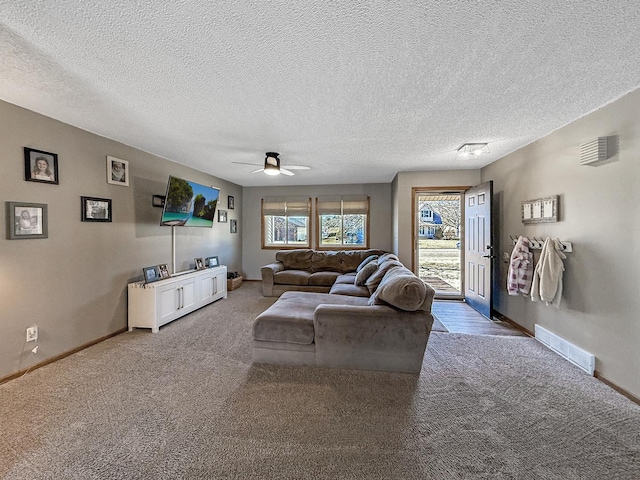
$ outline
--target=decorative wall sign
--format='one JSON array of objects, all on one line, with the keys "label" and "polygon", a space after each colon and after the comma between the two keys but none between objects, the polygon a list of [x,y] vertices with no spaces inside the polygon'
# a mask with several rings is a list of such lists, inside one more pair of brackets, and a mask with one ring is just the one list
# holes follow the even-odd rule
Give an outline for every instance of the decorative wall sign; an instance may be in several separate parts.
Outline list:
[{"label": "decorative wall sign", "polygon": [[559,218],[559,196],[556,195],[525,201],[522,202],[522,221],[524,224],[537,223],[544,223],[557,222]]}]

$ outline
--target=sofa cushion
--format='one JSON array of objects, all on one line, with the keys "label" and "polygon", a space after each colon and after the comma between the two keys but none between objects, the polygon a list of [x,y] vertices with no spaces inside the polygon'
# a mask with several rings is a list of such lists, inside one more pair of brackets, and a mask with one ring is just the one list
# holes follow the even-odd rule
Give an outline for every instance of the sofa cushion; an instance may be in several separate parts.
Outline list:
[{"label": "sofa cushion", "polygon": [[309,284],[309,278],[311,274],[307,271],[299,270],[283,270],[274,274],[274,284],[285,285],[298,285],[303,286]]},{"label": "sofa cushion", "polygon": [[363,262],[363,260],[372,255],[379,255],[385,252],[373,249],[372,249],[366,250],[348,250],[342,251],[342,263],[341,267],[343,273],[352,272],[357,271],[358,266]]},{"label": "sofa cushion", "polygon": [[388,260],[381,264],[380,264],[377,270],[366,280],[365,284],[371,295],[375,292],[384,276],[387,272],[391,268],[399,266],[403,266],[399,261],[393,260]]},{"label": "sofa cushion", "polygon": [[312,273],[309,277],[308,281],[308,285],[312,285],[327,286],[329,287],[333,285],[335,281],[340,275],[340,273],[332,271],[324,271]]},{"label": "sofa cushion", "polygon": [[329,271],[342,273],[342,251],[315,251],[312,257],[312,270],[315,272]]},{"label": "sofa cushion", "polygon": [[392,267],[384,276],[378,287],[369,300],[369,305],[388,304],[405,311],[416,311],[421,309],[425,301],[427,293],[427,287],[424,282],[411,272],[404,267]]},{"label": "sofa cushion", "polygon": [[301,298],[296,298],[295,294],[299,295],[299,292],[285,292],[275,303],[256,318],[253,325],[253,336],[254,340],[303,344],[311,344],[314,339],[314,328],[313,321],[315,309],[317,305],[316,301],[309,302]]},{"label": "sofa cushion", "polygon": [[315,251],[311,249],[298,249],[294,250],[288,250],[278,251],[275,256],[276,260],[282,262],[285,268],[285,269],[302,270],[310,271],[312,266],[312,258]]},{"label": "sofa cushion", "polygon": [[378,268],[378,266],[376,262],[371,261],[362,268],[356,275],[354,283],[357,286],[365,286],[365,283],[369,278]]},{"label": "sofa cushion", "polygon": [[363,297],[368,298],[370,295],[369,290],[364,286],[357,286],[354,284],[335,283],[332,287],[329,293],[336,295],[345,295],[355,297]]},{"label": "sofa cushion", "polygon": [[355,280],[356,274],[355,272],[348,272],[350,273],[342,274],[337,277],[334,283],[335,284],[354,284]]},{"label": "sofa cushion", "polygon": [[380,257],[377,255],[370,255],[361,262],[356,269],[356,272],[360,272],[366,265],[373,261],[378,259]]},{"label": "sofa cushion", "polygon": [[378,257],[378,264],[381,265],[385,262],[391,260],[399,261],[399,259],[395,254],[391,253],[386,253]]}]

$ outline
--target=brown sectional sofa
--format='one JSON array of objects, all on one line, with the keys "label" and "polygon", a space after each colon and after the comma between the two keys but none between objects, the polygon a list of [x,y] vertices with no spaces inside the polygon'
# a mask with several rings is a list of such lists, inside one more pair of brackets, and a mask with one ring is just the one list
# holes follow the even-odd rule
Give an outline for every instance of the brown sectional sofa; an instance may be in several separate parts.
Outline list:
[{"label": "brown sectional sofa", "polygon": [[299,249],[295,250],[279,251],[275,255],[276,262],[262,267],[261,271],[264,296],[278,296],[288,290],[326,293],[329,292],[337,278],[346,273],[355,273],[356,269],[364,259],[372,255],[383,255],[384,251],[375,249],[342,251],[318,251],[311,249]]},{"label": "brown sectional sofa", "polygon": [[[433,321],[431,306],[435,291],[402,265],[393,254],[383,254],[371,262],[368,272],[335,272],[333,285],[322,285],[323,292],[305,290],[319,285],[301,285],[270,283],[265,291],[272,293],[283,288],[287,289],[273,305],[255,319],[253,327],[253,360],[257,363],[270,363],[419,373]],[[309,266],[305,277],[309,279],[315,273]],[[276,266],[274,276],[286,269]],[[300,252],[302,258],[314,258],[307,253]],[[286,259],[279,251],[275,258]],[[368,256],[380,254],[367,251]],[[271,275],[267,274],[267,281],[272,282]],[[266,267],[274,272],[273,264]],[[365,280],[363,273],[369,275]],[[297,286],[301,291],[294,291]]]}]

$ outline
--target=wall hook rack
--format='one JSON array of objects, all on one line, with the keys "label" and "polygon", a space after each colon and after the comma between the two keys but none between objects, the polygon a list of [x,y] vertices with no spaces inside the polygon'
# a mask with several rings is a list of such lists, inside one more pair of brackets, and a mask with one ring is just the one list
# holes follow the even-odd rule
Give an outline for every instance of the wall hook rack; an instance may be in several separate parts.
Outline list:
[{"label": "wall hook rack", "polygon": [[[538,239],[535,237],[530,238],[528,237],[531,244],[530,249],[535,250],[541,250],[544,244],[544,239]],[[573,252],[573,247],[572,243],[567,241],[563,241],[558,238],[557,241],[563,246],[557,250],[567,253]],[[514,236],[510,235],[512,241],[512,245],[515,246],[519,237],[517,235],[514,239]]]}]

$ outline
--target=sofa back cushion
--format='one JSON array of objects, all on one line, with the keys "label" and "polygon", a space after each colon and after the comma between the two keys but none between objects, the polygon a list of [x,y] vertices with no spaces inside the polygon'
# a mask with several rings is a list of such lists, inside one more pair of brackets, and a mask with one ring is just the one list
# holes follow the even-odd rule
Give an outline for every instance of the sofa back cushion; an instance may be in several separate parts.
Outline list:
[{"label": "sofa back cushion", "polygon": [[373,255],[381,255],[385,253],[384,251],[376,249],[369,249],[365,250],[348,250],[342,251],[342,273],[356,272],[361,263],[367,258]]},{"label": "sofa back cushion", "polygon": [[[395,266],[388,271],[384,276],[378,287],[369,300],[369,305],[384,304],[388,304],[401,310],[410,311],[424,310],[428,293],[428,286],[420,279],[410,271],[403,266]],[[430,311],[432,301],[428,301],[428,311]]]},{"label": "sofa back cushion", "polygon": [[314,272],[330,271],[335,272],[342,273],[342,251],[315,251],[312,257],[312,268]]},{"label": "sofa back cushion", "polygon": [[311,271],[312,265],[312,261],[314,250],[310,249],[298,249],[294,250],[288,250],[278,251],[275,256],[276,260],[282,262],[285,269]]}]

